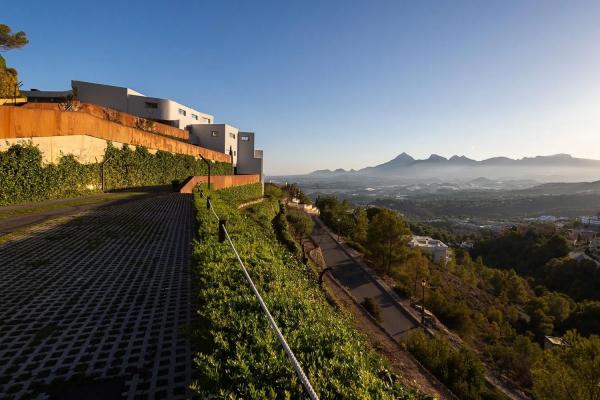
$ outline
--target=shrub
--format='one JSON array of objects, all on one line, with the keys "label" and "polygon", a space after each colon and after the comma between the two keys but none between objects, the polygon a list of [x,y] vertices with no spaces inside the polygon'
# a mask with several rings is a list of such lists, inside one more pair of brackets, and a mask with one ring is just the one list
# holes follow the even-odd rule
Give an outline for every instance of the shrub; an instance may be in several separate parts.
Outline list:
[{"label": "shrub", "polygon": [[378,303],[375,302],[372,298],[366,297],[361,303],[361,304],[367,311],[370,315],[378,321],[381,322],[381,308]]},{"label": "shrub", "polygon": [[478,400],[485,391],[484,368],[482,363],[472,351],[465,349],[457,350],[452,348],[446,340],[435,338],[429,338],[421,331],[416,331],[410,335],[407,344],[409,351],[430,371],[451,389],[459,398],[469,400],[469,399]]},{"label": "shrub", "polygon": [[287,220],[293,227],[295,232],[300,238],[311,235],[314,228],[314,222],[312,218],[305,213],[297,210],[288,209],[286,215]]}]

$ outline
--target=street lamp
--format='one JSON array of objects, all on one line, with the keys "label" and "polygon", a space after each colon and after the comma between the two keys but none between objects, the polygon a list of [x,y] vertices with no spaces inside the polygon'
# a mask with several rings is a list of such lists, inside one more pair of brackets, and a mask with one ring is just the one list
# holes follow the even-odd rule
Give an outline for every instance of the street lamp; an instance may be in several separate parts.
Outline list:
[{"label": "street lamp", "polygon": [[211,183],[211,163],[207,160],[200,154],[201,159],[205,162],[208,168],[208,188],[210,191]]},{"label": "street lamp", "polygon": [[422,301],[421,320],[421,325],[424,326],[425,324],[425,288],[427,283],[425,279],[422,279],[421,283],[422,289]]},{"label": "street lamp", "polygon": [[13,105],[16,106],[16,100],[18,93],[20,87],[22,87],[23,83],[24,82],[20,81],[16,83],[15,84],[15,88],[13,101]]},{"label": "street lamp", "polygon": [[340,223],[341,219],[339,218],[336,219],[337,223],[337,229],[338,241],[342,240],[340,238]]},{"label": "street lamp", "polygon": [[113,158],[112,154],[110,157],[103,159],[101,166],[101,186],[102,192],[105,192],[105,164]]}]

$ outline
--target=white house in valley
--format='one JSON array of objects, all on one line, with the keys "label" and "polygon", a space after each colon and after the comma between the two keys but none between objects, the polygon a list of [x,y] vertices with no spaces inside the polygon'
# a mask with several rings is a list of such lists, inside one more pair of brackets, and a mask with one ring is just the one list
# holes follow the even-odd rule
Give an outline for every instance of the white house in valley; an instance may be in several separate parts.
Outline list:
[{"label": "white house in valley", "polygon": [[422,252],[431,256],[434,262],[442,265],[446,263],[449,258],[449,250],[448,246],[441,241],[427,236],[419,236],[413,235],[409,243],[409,247],[417,248],[421,249]]}]

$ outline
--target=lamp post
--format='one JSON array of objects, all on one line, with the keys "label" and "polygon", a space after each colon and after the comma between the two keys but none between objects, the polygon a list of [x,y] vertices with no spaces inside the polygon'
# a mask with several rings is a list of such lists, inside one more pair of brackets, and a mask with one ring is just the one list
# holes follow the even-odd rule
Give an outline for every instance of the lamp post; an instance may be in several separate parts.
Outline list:
[{"label": "lamp post", "polygon": [[424,326],[425,324],[425,291],[426,283],[427,283],[425,279],[422,279],[421,283],[422,287],[422,301],[421,320],[421,325]]},{"label": "lamp post", "polygon": [[208,188],[210,191],[211,183],[211,163],[207,160],[200,154],[201,159],[205,162],[208,168]]},{"label": "lamp post", "polygon": [[13,105],[16,106],[16,100],[18,93],[20,87],[22,87],[23,83],[24,82],[20,81],[16,83],[15,84],[15,88],[13,100]]},{"label": "lamp post", "polygon": [[339,218],[336,219],[337,223],[337,227],[338,243],[340,240],[340,225],[341,219]]},{"label": "lamp post", "polygon": [[109,156],[111,157],[106,158],[102,161],[101,168],[101,178],[102,192],[105,192],[105,164],[113,158],[113,156]]}]

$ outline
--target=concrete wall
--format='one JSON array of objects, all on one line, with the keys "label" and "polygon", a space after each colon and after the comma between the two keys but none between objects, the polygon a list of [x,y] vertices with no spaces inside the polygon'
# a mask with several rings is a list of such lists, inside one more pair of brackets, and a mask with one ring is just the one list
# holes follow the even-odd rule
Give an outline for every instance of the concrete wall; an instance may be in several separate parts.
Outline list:
[{"label": "concrete wall", "polygon": [[[0,151],[5,151],[14,144],[22,144],[31,143],[39,148],[42,154],[42,159],[43,163],[57,163],[62,155],[73,155],[81,163],[86,164],[100,162],[103,160],[108,141],[90,136],[84,135],[66,136],[34,137],[28,139],[9,138],[0,140]],[[124,143],[112,142],[114,147],[121,148]],[[156,153],[157,150],[148,149],[150,153]],[[133,150],[136,146],[131,146]]]},{"label": "concrete wall", "polygon": [[262,176],[263,172],[263,163],[262,157],[259,158],[255,158],[255,134],[252,132],[238,132],[237,149],[237,174],[257,174]]},{"label": "concrete wall", "polygon": [[92,83],[79,81],[72,81],[72,87],[77,99],[84,103],[91,103],[110,108],[124,112],[127,112],[127,88]]},{"label": "concrete wall", "polygon": [[[237,152],[237,145],[238,129],[232,126],[225,124],[195,124],[191,126],[190,133],[190,142],[205,148],[229,154],[231,148],[233,155],[233,162],[234,166],[237,165],[237,161],[238,157]],[[212,135],[214,131],[216,135]]]},{"label": "concrete wall", "polygon": [[[133,115],[98,105],[85,103],[79,103],[79,109],[75,112],[83,112],[102,119],[106,119],[109,114],[112,118],[116,118],[112,121],[126,126],[135,128],[135,123],[138,117]],[[154,123],[153,131],[162,135],[172,136],[187,141],[189,140],[189,135],[188,131],[179,129],[172,126],[159,123]],[[59,104],[53,103],[28,103],[22,106],[22,107],[30,109],[43,109],[60,111]]]},{"label": "concrete wall", "polygon": [[[222,176],[211,176],[211,185],[217,190],[234,186],[239,186],[256,183],[260,183],[260,176],[256,175],[226,175]],[[185,183],[180,189],[180,193],[192,193],[193,188],[199,184],[208,182],[208,176],[194,176]]]},{"label": "concrete wall", "polygon": [[111,142],[127,144],[135,146],[143,146],[149,149],[168,151],[172,153],[196,156],[201,155],[210,160],[226,162],[232,162],[229,155],[189,144],[178,140],[129,127],[81,112],[64,112],[55,110],[26,108],[20,107],[2,106],[0,110],[0,140],[7,139],[26,139],[42,137],[71,136],[85,135]]}]

